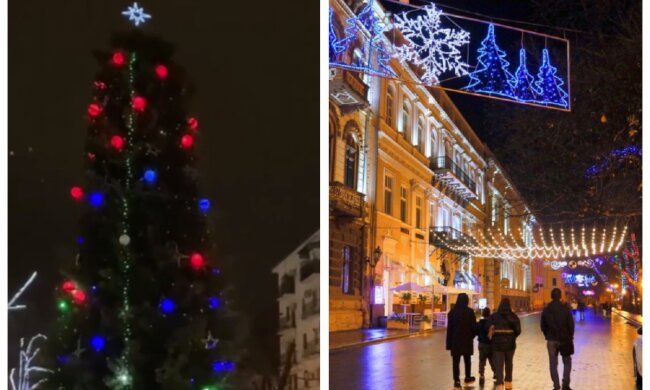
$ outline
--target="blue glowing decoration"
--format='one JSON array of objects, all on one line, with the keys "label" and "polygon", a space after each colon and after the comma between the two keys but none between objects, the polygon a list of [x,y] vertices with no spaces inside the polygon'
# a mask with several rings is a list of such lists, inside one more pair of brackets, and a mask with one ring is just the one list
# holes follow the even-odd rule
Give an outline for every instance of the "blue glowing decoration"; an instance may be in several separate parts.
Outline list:
[{"label": "blue glowing decoration", "polygon": [[610,152],[608,156],[603,159],[600,163],[592,165],[585,172],[585,177],[591,178],[595,176],[601,172],[609,168],[613,160],[618,160],[630,157],[642,157],[642,148],[635,145],[631,145],[626,147],[616,149]]},{"label": "blue glowing decoration", "polygon": [[101,336],[96,335],[91,338],[91,345],[94,350],[98,352],[102,351],[104,349],[105,345],[105,339]]},{"label": "blue glowing decoration", "polygon": [[208,299],[209,307],[212,309],[218,309],[220,306],[220,302],[219,298],[215,297],[209,297]]},{"label": "blue glowing decoration", "polygon": [[138,24],[144,23],[151,18],[151,15],[145,13],[143,8],[138,6],[137,2],[134,2],[132,6],[128,7],[126,11],[122,12],[122,15],[127,16],[129,20],[133,22],[136,27],[140,25]]},{"label": "blue glowing decoration", "polygon": [[58,355],[56,358],[57,362],[62,365],[68,364],[70,361],[70,356],[68,355]]},{"label": "blue glowing decoration", "polygon": [[543,49],[542,65],[540,66],[537,78],[536,85],[540,95],[538,99],[537,103],[542,104],[547,104],[556,105],[562,107],[568,107],[568,93],[561,87],[564,83],[562,79],[556,76],[557,69],[551,65],[549,58],[549,53],[547,49]]},{"label": "blue glowing decoration", "polygon": [[488,34],[481,43],[481,47],[477,51],[478,55],[477,59],[478,63],[475,70],[469,74],[470,80],[468,84],[464,89],[468,91],[500,96],[510,98],[515,98],[511,83],[514,78],[508,70],[509,62],[505,59],[506,55],[504,51],[500,49],[496,43],[496,39],[494,31],[494,25],[490,24],[488,28]]},{"label": "blue glowing decoration", "polygon": [[153,184],[156,182],[157,178],[157,174],[155,170],[149,169],[145,171],[143,177],[145,182],[149,184]]},{"label": "blue glowing decoration", "polygon": [[575,274],[561,273],[566,285],[567,284],[575,284],[579,287],[590,287],[599,284],[594,275],[579,274]]},{"label": "blue glowing decoration", "polygon": [[205,198],[201,198],[203,199],[200,199],[198,205],[199,205],[199,209],[204,213],[206,213],[209,211],[210,207],[210,203],[209,199]]},{"label": "blue glowing decoration", "polygon": [[[330,50],[334,50],[334,54],[330,53],[330,65],[332,66],[379,76],[387,76],[396,77],[396,75],[389,66],[390,56],[383,46],[382,39],[384,33],[387,25],[377,18],[374,12],[374,0],[370,0],[366,6],[361,10],[357,16],[352,16],[346,20],[345,36],[341,39],[337,37],[333,21],[333,12],[330,13]],[[366,39],[364,47],[359,47],[362,53],[361,58],[355,57],[350,64],[341,60],[341,54],[347,52],[353,42],[355,42],[358,33],[361,26],[370,32],[370,37]]]},{"label": "blue glowing decoration", "polygon": [[213,268],[212,270],[212,274],[215,275],[215,276],[220,274],[220,270],[217,268]]},{"label": "blue glowing decoration", "polygon": [[534,77],[528,72],[526,62],[526,51],[522,47],[519,54],[519,65],[515,73],[512,87],[514,95],[518,100],[526,102],[535,102],[537,99],[538,92],[535,88],[534,83]]},{"label": "blue glowing decoration", "polygon": [[168,314],[172,313],[175,309],[175,305],[174,301],[168,298],[166,298],[161,301],[160,307],[163,312],[163,313]]},{"label": "blue glowing decoration", "polygon": [[79,245],[83,245],[85,242],[85,237],[81,236],[80,235],[77,239],[77,244]]},{"label": "blue glowing decoration", "polygon": [[95,192],[91,193],[89,197],[88,197],[90,205],[96,208],[98,208],[104,205],[104,200],[105,202],[104,196],[105,195],[100,192]]},{"label": "blue glowing decoration", "polygon": [[212,365],[212,370],[216,373],[224,373],[233,371],[235,369],[235,365],[234,362],[228,361],[214,361]]}]

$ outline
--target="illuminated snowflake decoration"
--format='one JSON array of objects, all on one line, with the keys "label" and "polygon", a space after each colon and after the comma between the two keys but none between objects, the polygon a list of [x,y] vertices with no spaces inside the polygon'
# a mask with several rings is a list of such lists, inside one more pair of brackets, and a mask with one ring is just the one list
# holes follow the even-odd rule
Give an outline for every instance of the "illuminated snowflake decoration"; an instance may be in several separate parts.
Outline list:
[{"label": "illuminated snowflake decoration", "polygon": [[145,13],[143,8],[138,6],[137,2],[134,2],[132,6],[128,7],[126,11],[122,12],[122,15],[127,16],[129,20],[133,22],[136,27],[143,22],[143,24],[149,19],[151,19],[151,15]]},{"label": "illuminated snowflake decoration", "polygon": [[408,18],[405,13],[395,16],[394,26],[407,38],[407,44],[397,47],[395,55],[401,61],[407,61],[422,68],[424,72],[421,78],[424,83],[434,85],[439,84],[441,74],[453,71],[456,76],[460,77],[468,74],[468,65],[463,59],[459,48],[469,43],[470,32],[458,29],[441,28],[441,19],[442,11],[438,9],[433,4],[423,8],[427,15],[419,15],[415,18]]},{"label": "illuminated snowflake decoration", "polygon": [[22,310],[26,308],[26,305],[16,304],[16,302],[22,295],[25,291],[31,284],[37,276],[37,272],[33,272],[31,276],[11,299],[8,304],[8,310],[11,311],[18,310]]},{"label": "illuminated snowflake decoration", "polygon": [[40,385],[46,382],[48,378],[44,378],[32,383],[31,375],[35,373],[48,374],[54,371],[38,366],[32,366],[32,362],[38,355],[40,348],[34,348],[34,343],[40,340],[47,340],[47,337],[41,334],[38,334],[30,339],[29,343],[25,347],[25,341],[22,337],[20,340],[20,358],[18,370],[14,368],[11,369],[9,377],[12,390],[34,390],[40,387]]},{"label": "illuminated snowflake decoration", "polygon": [[116,390],[120,390],[127,389],[131,388],[132,382],[133,379],[129,369],[125,365],[122,360],[116,363],[111,362],[110,361],[108,365],[112,375],[105,380],[105,384],[111,389]]},{"label": "illuminated snowflake decoration", "polygon": [[205,350],[206,349],[212,349],[216,347],[219,341],[219,340],[214,338],[211,333],[211,331],[208,331],[208,334],[206,338],[201,340],[203,341]]}]

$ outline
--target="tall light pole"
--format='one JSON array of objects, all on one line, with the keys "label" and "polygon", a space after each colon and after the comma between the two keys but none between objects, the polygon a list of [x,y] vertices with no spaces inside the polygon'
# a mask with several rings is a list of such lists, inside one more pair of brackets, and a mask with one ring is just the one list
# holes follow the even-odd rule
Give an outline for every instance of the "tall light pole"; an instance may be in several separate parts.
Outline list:
[{"label": "tall light pole", "polygon": [[369,306],[369,327],[372,327],[373,323],[374,294],[374,289],[375,269],[378,263],[381,258],[383,252],[379,246],[377,246],[370,257],[367,260],[370,267],[370,276]]}]

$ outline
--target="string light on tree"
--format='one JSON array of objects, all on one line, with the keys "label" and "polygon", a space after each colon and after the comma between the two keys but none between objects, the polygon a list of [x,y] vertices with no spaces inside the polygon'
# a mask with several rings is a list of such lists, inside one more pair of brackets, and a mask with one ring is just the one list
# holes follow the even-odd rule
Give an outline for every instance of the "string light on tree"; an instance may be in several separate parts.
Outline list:
[{"label": "string light on tree", "polygon": [[205,265],[205,261],[203,257],[200,253],[192,253],[190,257],[190,264],[193,269],[198,270],[202,269]]},{"label": "string light on tree", "polygon": [[210,200],[206,198],[201,198],[198,203],[200,211],[204,213],[206,213],[209,211],[210,207]]},{"label": "string light on tree", "polygon": [[124,65],[125,63],[125,58],[124,54],[120,51],[118,51],[113,53],[112,60],[113,65],[120,67]]},{"label": "string light on tree", "polygon": [[142,112],[145,110],[147,102],[145,98],[141,96],[136,96],[133,98],[132,105],[133,109],[138,112]]},{"label": "string light on tree", "polygon": [[424,7],[425,15],[419,15],[414,18],[409,18],[406,12],[395,16],[394,26],[407,38],[407,44],[396,47],[395,55],[400,61],[409,62],[423,69],[424,73],[420,78],[425,84],[436,85],[440,83],[440,75],[451,71],[457,76],[462,76],[468,74],[468,65],[462,57],[460,48],[468,44],[470,36],[469,32],[460,29],[442,28],[441,22],[442,11],[431,4]]},{"label": "string light on tree", "polygon": [[32,382],[32,375],[37,374],[49,374],[53,372],[52,370],[39,366],[33,366],[32,363],[37,357],[41,349],[34,346],[40,340],[46,341],[47,337],[41,334],[38,334],[32,337],[27,345],[25,345],[25,339],[21,337],[20,342],[19,365],[18,370],[12,368],[9,375],[10,384],[13,390],[36,390],[49,379],[47,378],[43,378],[33,383]]},{"label": "string light on tree", "polygon": [[91,338],[91,345],[92,347],[95,351],[100,352],[104,349],[106,342],[104,337],[102,336],[96,335]]},{"label": "string light on tree", "polygon": [[168,70],[166,66],[162,64],[156,65],[155,72],[158,78],[162,80],[166,79],[168,74]]},{"label": "string light on tree", "polygon": [[90,103],[87,110],[88,114],[91,118],[95,118],[99,116],[102,112],[103,110],[102,106],[96,103]]},{"label": "string light on tree", "polygon": [[187,123],[188,125],[191,130],[196,131],[198,130],[199,123],[197,119],[193,117],[189,117],[191,118],[188,118]]},{"label": "string light on tree", "polygon": [[168,314],[172,313],[174,310],[176,306],[173,300],[172,300],[168,298],[164,298],[161,302],[160,307],[163,312],[163,313]]},{"label": "string light on tree", "polygon": [[70,194],[72,198],[76,201],[80,201],[83,200],[84,194],[83,190],[81,187],[77,186],[73,186],[70,191]]},{"label": "string light on tree", "polygon": [[148,184],[155,184],[155,183],[157,179],[157,173],[155,170],[151,169],[147,169],[144,173],[143,177],[144,181]]},{"label": "string light on tree", "polygon": [[193,136],[189,134],[186,134],[182,136],[181,141],[181,145],[184,149],[188,149],[192,147],[194,143],[194,138]]},{"label": "string light on tree", "polygon": [[96,208],[102,207],[104,204],[104,195],[100,192],[93,192],[89,195],[88,200],[90,204],[90,205]]},{"label": "string light on tree", "polygon": [[114,135],[113,137],[112,135],[110,142],[112,147],[118,151],[122,151],[125,143],[123,137],[122,137],[118,135]]}]

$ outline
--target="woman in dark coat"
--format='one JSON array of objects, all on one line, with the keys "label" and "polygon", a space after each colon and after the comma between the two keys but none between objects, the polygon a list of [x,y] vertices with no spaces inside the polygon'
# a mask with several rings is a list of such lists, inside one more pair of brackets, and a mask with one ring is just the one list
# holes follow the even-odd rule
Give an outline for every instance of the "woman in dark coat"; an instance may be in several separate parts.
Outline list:
[{"label": "woman in dark coat", "polygon": [[516,347],[516,338],[520,335],[521,331],[520,321],[517,315],[511,309],[509,298],[503,298],[500,303],[497,312],[493,313],[488,320],[488,325],[491,335],[492,357],[497,379],[497,390],[504,389],[504,364],[505,366],[505,389],[512,389],[513,358]]},{"label": "woman in dark coat", "polygon": [[473,353],[473,340],[475,336],[475,330],[476,318],[472,309],[468,307],[469,302],[469,298],[466,293],[459,294],[455,305],[448,314],[448,322],[446,344],[446,350],[450,350],[452,357],[454,389],[461,389],[460,378],[460,358],[463,357],[465,368],[465,384],[470,384],[475,382],[475,378],[471,374],[471,356]]}]

